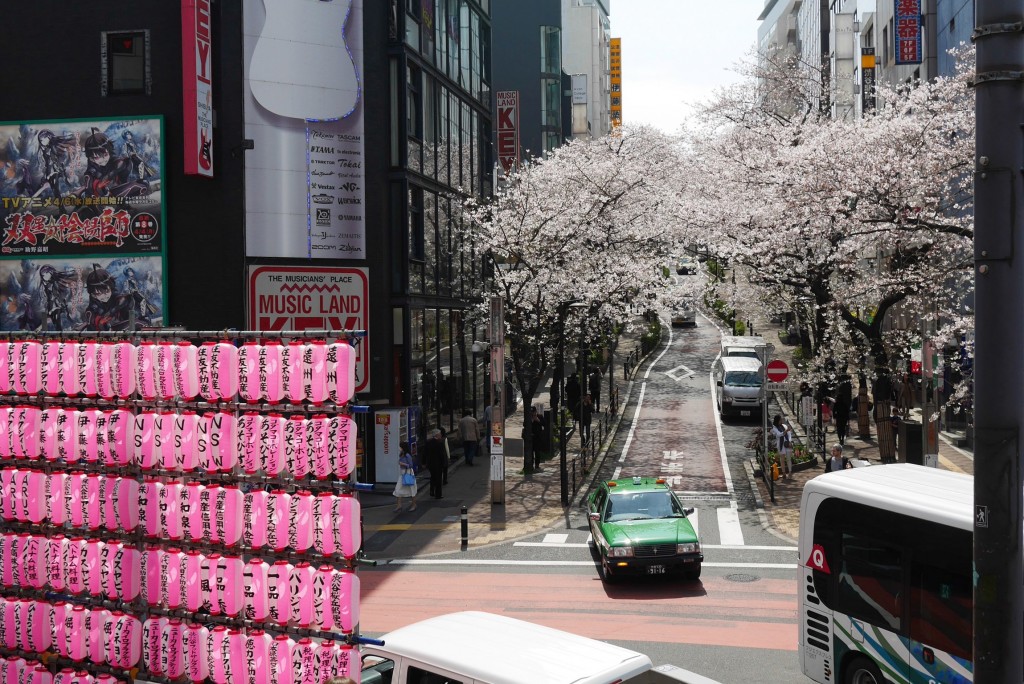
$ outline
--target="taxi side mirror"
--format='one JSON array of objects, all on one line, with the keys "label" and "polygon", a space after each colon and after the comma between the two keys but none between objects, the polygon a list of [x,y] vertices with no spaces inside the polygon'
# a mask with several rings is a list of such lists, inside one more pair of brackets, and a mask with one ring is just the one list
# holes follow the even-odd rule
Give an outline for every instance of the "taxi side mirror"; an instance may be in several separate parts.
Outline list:
[{"label": "taxi side mirror", "polygon": [[600,514],[597,512],[593,512],[589,513],[589,520],[596,522],[600,522]]},{"label": "taxi side mirror", "polygon": [[685,508],[683,513],[687,516],[694,514],[695,510],[695,508],[691,507],[689,508]]}]

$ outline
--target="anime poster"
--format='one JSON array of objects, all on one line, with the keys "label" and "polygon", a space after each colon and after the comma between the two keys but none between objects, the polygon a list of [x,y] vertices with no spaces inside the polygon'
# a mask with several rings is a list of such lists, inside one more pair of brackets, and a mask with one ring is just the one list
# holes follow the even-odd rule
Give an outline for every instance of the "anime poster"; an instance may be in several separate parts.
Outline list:
[{"label": "anime poster", "polygon": [[77,120],[0,123],[0,257],[37,257],[156,253],[163,251],[164,215],[162,197],[162,117],[116,120]]},{"label": "anime poster", "polygon": [[73,259],[59,257],[0,260],[0,330],[76,331],[85,330],[111,331],[159,327],[164,324],[163,277],[163,262],[160,256],[135,256],[129,257]]}]

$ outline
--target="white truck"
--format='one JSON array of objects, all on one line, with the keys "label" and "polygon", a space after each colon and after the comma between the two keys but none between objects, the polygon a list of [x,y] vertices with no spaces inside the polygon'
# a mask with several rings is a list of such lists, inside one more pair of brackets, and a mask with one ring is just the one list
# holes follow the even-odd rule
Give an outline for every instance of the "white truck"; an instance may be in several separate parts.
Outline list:
[{"label": "white truck", "polygon": [[721,341],[721,357],[740,356],[744,356],[753,358],[764,361],[765,355],[765,351],[768,346],[765,339],[760,336],[735,336],[723,335]]},{"label": "white truck", "polygon": [[378,645],[362,645],[362,684],[634,684],[719,684],[713,680],[672,665],[653,666],[651,660],[644,654],[604,642],[532,623],[491,613],[468,611],[448,614],[420,621],[385,634]]}]

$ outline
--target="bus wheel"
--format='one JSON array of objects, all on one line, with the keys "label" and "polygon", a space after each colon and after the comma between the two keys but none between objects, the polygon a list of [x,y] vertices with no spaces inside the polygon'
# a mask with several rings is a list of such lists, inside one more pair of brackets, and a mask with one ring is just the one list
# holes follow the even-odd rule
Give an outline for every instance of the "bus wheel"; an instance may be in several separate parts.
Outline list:
[{"label": "bus wheel", "polygon": [[844,684],[884,684],[884,680],[878,667],[869,659],[862,656],[857,656],[846,667],[843,680]]}]

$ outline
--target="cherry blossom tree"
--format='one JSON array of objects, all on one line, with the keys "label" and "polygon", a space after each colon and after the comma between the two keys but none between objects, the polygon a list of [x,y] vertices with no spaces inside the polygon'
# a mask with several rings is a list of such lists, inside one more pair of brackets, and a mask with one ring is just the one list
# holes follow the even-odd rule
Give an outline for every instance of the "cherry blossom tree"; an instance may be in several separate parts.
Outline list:
[{"label": "cherry blossom tree", "polygon": [[[467,204],[466,239],[488,263],[491,291],[482,294],[500,294],[505,302],[506,339],[510,345],[510,368],[523,395],[525,425],[529,425],[531,402],[555,362],[560,343],[570,340],[606,337],[617,323],[629,319],[633,301],[652,306],[669,305],[677,293],[666,286],[663,266],[668,265],[673,231],[666,222],[664,178],[671,178],[677,159],[676,141],[651,128],[624,128],[619,135],[591,141],[574,141],[512,173],[488,202]],[[534,468],[531,430],[524,431],[527,472]]]}]

